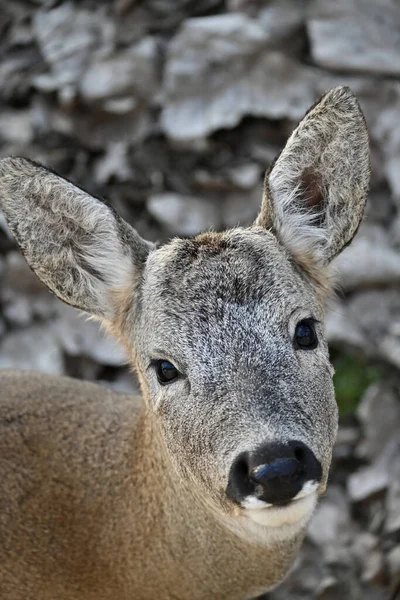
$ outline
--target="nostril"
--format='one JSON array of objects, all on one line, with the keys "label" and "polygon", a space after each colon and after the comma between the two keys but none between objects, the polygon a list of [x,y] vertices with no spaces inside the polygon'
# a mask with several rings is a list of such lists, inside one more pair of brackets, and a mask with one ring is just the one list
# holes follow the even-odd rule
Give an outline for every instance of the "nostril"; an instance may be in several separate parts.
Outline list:
[{"label": "nostril", "polygon": [[305,476],[307,480],[320,481],[322,476],[322,468],[320,463],[311,449],[307,445],[302,442],[298,441],[292,441],[288,443],[292,450],[294,455],[301,465]]},{"label": "nostril", "polygon": [[236,458],[231,467],[226,492],[228,497],[235,502],[240,504],[242,500],[254,493],[254,482],[250,480],[249,473],[249,456],[247,452],[243,452]]},{"label": "nostril", "polygon": [[299,446],[294,448],[294,453],[296,458],[300,463],[304,463],[305,461],[305,453],[303,447],[299,447]]},{"label": "nostril", "polygon": [[242,457],[236,462],[235,468],[235,472],[237,477],[247,477],[248,473],[248,463],[246,459]]}]

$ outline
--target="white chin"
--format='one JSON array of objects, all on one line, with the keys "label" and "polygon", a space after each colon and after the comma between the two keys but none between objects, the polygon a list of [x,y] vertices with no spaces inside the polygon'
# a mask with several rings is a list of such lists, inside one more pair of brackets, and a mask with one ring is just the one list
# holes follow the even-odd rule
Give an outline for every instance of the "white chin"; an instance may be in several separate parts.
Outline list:
[{"label": "white chin", "polygon": [[283,506],[277,506],[265,503],[259,500],[253,499],[257,502],[251,502],[250,497],[246,503],[245,515],[254,522],[269,527],[280,527],[283,525],[290,525],[297,524],[301,526],[305,525],[310,518],[317,504],[317,494],[315,491],[305,496],[294,500],[288,504]]}]

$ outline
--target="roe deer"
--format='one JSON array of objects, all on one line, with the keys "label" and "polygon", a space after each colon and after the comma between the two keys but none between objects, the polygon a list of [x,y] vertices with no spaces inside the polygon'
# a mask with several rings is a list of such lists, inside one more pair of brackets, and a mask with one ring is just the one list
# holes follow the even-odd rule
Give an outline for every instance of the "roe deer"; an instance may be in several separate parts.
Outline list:
[{"label": "roe deer", "polygon": [[330,286],[329,263],[353,238],[362,218],[369,180],[369,153],[367,128],[359,105],[348,87],[330,90],[305,116],[266,176],[260,214],[252,227],[203,233],[192,239],[174,239],[158,248],[145,241],[107,205],[46,168],[25,158],[4,158],[0,163],[0,204],[10,228],[34,272],[60,299],[94,316],[125,345],[140,381],[144,400],[114,393],[90,383],[30,373],[0,372],[0,599],[5,600],[245,600],[279,584],[292,564],[318,499],[325,489],[337,427],[337,412],[328,353],[323,330],[324,303]]}]

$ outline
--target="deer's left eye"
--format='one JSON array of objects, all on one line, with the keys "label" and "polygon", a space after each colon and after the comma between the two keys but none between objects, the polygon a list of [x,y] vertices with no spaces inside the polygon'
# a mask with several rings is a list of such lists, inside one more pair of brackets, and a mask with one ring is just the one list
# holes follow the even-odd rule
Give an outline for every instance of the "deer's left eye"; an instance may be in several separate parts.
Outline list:
[{"label": "deer's left eye", "polygon": [[170,362],[166,360],[158,360],[155,365],[156,367],[156,371],[158,380],[161,385],[165,385],[174,381],[179,377],[179,372],[174,365]]},{"label": "deer's left eye", "polygon": [[295,346],[299,349],[311,350],[316,348],[318,344],[318,340],[315,328],[315,322],[311,319],[304,319],[298,323],[295,330],[294,341]]}]

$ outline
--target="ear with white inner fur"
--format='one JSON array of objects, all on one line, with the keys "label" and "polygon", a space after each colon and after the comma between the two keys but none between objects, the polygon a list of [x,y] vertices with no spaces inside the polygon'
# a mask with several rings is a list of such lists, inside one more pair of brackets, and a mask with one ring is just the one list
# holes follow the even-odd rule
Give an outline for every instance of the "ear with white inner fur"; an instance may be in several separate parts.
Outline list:
[{"label": "ear with white inner fur", "polygon": [[124,290],[133,294],[135,283],[152,245],[146,242],[104,202],[91,196],[68,181],[42,166],[27,159],[13,157],[0,160],[0,207],[29,265],[45,285],[62,300],[105,321],[112,321],[116,315],[115,298]]},{"label": "ear with white inner fur", "polygon": [[349,88],[339,87],[330,91],[309,111],[290,137],[284,149],[266,175],[263,201],[256,224],[271,230],[299,263],[304,265],[312,260],[322,266],[326,266],[351,241],[357,230],[363,215],[370,179],[369,143],[366,124],[357,100]]}]

